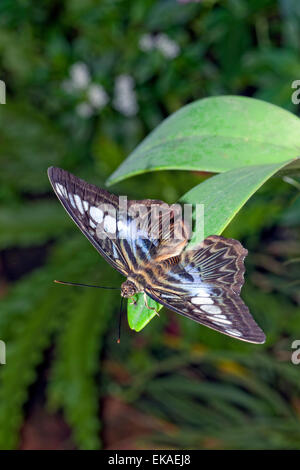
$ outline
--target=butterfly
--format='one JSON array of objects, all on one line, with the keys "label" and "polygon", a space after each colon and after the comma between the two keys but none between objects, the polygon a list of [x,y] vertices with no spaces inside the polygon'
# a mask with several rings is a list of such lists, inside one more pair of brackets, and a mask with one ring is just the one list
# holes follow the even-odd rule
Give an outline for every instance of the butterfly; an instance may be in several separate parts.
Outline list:
[{"label": "butterfly", "polygon": [[[118,271],[128,279],[121,284],[121,297],[129,298],[138,293],[144,293],[145,303],[148,309],[147,296],[179,314],[219,332],[237,339],[253,343],[262,343],[266,340],[264,333],[256,323],[239,295],[244,281],[244,260],[248,252],[239,241],[214,235],[208,237],[193,249],[185,249],[189,239],[189,228],[177,217],[172,208],[162,201],[147,199],[138,201],[132,200],[127,202],[127,212],[120,208],[120,198],[87,182],[60,168],[50,167],[48,171],[49,179],[58,198],[69,215],[101,255]],[[152,220],[155,230],[149,231],[149,221],[153,213],[153,207],[157,209],[164,207],[164,211]],[[170,220],[169,231],[163,233],[163,221]],[[140,218],[135,216],[137,209],[143,208]]]}]

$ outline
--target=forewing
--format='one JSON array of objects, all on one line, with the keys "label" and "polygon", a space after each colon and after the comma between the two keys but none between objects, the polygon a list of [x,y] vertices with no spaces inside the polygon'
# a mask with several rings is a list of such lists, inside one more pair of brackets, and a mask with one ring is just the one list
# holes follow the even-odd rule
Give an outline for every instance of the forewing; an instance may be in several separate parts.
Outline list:
[{"label": "forewing", "polygon": [[[48,170],[49,179],[58,198],[70,216],[80,229],[93,245],[110,264],[122,274],[127,275],[129,271],[128,264],[120,246],[118,239],[113,239],[105,235],[104,224],[106,228],[115,229],[115,222],[112,217],[112,213],[105,218],[105,213],[104,208],[117,208],[118,202],[118,198],[114,195],[91,184],[89,184],[66,171],[59,168],[50,167]],[[103,236],[99,237],[100,230],[97,229],[103,224]]]},{"label": "forewing", "polygon": [[82,180],[62,169],[51,167],[48,171],[49,179],[58,198],[68,213],[83,233],[112,266],[125,275],[141,266],[149,263],[163,260],[181,252],[189,237],[189,231],[183,223],[181,217],[175,217],[175,209],[162,201],[146,199],[138,201],[134,200],[125,201],[108,192]]},{"label": "forewing", "polygon": [[157,275],[152,286],[148,286],[147,293],[152,298],[178,313],[206,326],[230,336],[253,343],[264,343],[265,335],[253,319],[248,308],[239,296],[240,291],[244,281],[244,259],[247,252],[238,241],[217,236],[211,236],[206,239],[194,250],[188,250],[176,258],[164,261],[156,271]]}]

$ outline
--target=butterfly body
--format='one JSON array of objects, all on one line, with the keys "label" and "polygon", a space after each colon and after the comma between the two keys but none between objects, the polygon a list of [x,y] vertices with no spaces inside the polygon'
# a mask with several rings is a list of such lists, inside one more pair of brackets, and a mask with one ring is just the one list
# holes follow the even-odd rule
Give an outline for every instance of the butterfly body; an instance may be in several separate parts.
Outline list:
[{"label": "butterfly body", "polygon": [[138,293],[144,293],[147,307],[146,295],[168,308],[196,322],[225,334],[241,340],[256,343],[264,343],[265,335],[253,319],[247,307],[239,296],[244,280],[244,260],[248,251],[237,241],[212,234],[191,250],[186,249],[191,229],[178,215],[178,208],[158,200],[128,201],[125,211],[121,200],[116,196],[82,180],[62,169],[50,167],[48,171],[49,179],[58,198],[72,219],[101,255],[116,269],[128,279],[121,284],[121,297],[129,298]]},{"label": "butterfly body", "polygon": [[144,266],[131,271],[128,275],[127,279],[121,286],[121,296],[128,298],[138,293],[143,293],[146,291],[147,287],[151,285],[153,288],[157,288],[155,280],[159,277],[162,278],[163,272],[163,263],[149,263]]},{"label": "butterfly body", "polygon": [[[177,265],[180,259],[179,255],[174,257],[171,257],[161,262],[150,262],[141,266],[130,272],[125,282],[121,286],[121,295],[128,298],[138,293],[143,293],[147,291],[147,287],[151,286],[155,290],[162,288],[166,289],[170,288],[170,276],[168,276],[168,267]],[[185,276],[189,276],[187,272]],[[184,279],[184,274],[181,278]],[[193,281],[192,277],[189,278]],[[158,278],[160,282],[157,282]]]}]

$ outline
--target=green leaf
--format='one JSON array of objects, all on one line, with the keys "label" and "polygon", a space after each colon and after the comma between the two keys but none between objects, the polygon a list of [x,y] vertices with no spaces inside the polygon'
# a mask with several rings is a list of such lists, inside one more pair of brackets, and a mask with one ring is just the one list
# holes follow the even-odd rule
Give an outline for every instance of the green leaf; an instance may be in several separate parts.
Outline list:
[{"label": "green leaf", "polygon": [[[217,235],[221,234],[226,227],[251,196],[272,176],[284,168],[288,168],[292,160],[281,163],[266,165],[250,166],[236,169],[211,177],[195,187],[181,197],[179,202],[189,204],[204,204],[204,238],[213,234]],[[190,246],[202,241],[201,233],[199,232],[194,234],[190,242]]]},{"label": "green leaf", "polygon": [[163,306],[153,300],[147,296],[147,300],[148,306],[156,310],[152,310],[148,309],[145,305],[144,298],[144,294],[138,294],[133,296],[133,300],[137,303],[134,304],[131,299],[127,304],[127,309],[128,321],[130,328],[138,332],[142,330],[157,314]]},{"label": "green leaf", "polygon": [[[111,176],[108,180],[109,185],[115,183],[131,176],[151,171],[175,169],[190,170],[198,170],[218,173],[249,165],[254,165],[279,163],[291,159],[297,159],[300,154],[300,121],[298,117],[289,112],[269,103],[251,98],[235,96],[221,96],[202,99],[183,107],[160,124],[129,156]],[[298,158],[295,167],[300,169],[300,162]]]},{"label": "green leaf", "polygon": [[44,243],[50,238],[56,237],[65,232],[68,228],[73,226],[70,219],[66,217],[64,212],[57,210],[57,204],[56,200],[48,201],[41,200],[8,207],[0,207],[0,249],[16,246],[29,246],[35,244],[40,244]]}]

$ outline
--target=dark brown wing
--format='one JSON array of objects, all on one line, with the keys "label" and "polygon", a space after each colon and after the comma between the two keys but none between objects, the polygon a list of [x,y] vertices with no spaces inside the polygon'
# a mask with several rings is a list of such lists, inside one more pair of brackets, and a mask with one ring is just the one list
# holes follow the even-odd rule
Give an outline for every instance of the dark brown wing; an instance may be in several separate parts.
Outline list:
[{"label": "dark brown wing", "polygon": [[[108,262],[121,273],[127,276],[129,272],[134,271],[141,265],[148,263],[152,260],[162,260],[180,252],[187,242],[189,233],[180,220],[175,218],[173,206],[169,206],[163,202],[158,200],[125,201],[107,191],[90,184],[62,169],[52,167],[48,169],[49,179],[58,198],[70,216],[84,234]],[[169,232],[164,230],[163,222],[170,219]],[[154,215],[158,212],[158,216]],[[178,233],[178,237],[174,236]]]},{"label": "dark brown wing", "polygon": [[[111,206],[116,209],[118,202],[118,197],[91,184],[86,183],[85,181],[60,168],[50,167],[48,170],[48,176],[54,190],[58,198],[72,219],[83,233],[107,261],[116,269],[123,274],[127,275],[129,271],[128,265],[123,255],[122,251],[114,239],[107,237],[102,238],[98,237],[96,228],[105,221],[105,208]],[[112,214],[108,214],[107,225],[110,221],[113,228],[115,223],[111,220]]]},{"label": "dark brown wing", "polygon": [[245,274],[244,260],[248,253],[238,240],[232,239],[227,239],[221,236],[212,235],[203,240],[202,243],[193,249],[183,252],[180,262],[176,269],[180,270],[183,266],[184,271],[194,276],[214,285],[231,290],[236,294],[240,294],[241,288],[244,283],[244,272]]},{"label": "dark brown wing", "polygon": [[174,260],[163,262],[156,271],[158,275],[153,281],[153,285],[147,286],[146,293],[155,300],[161,303],[172,310],[197,322],[218,331],[241,340],[254,343],[264,343],[265,335],[253,319],[247,307],[239,296],[240,291],[244,281],[244,259],[247,252],[238,241],[216,236],[210,236],[201,243],[197,248],[184,252]]}]

